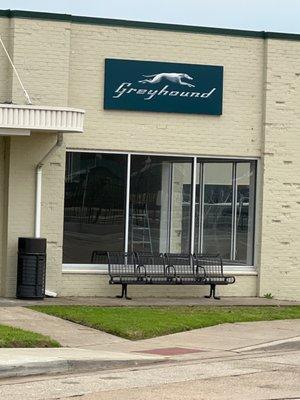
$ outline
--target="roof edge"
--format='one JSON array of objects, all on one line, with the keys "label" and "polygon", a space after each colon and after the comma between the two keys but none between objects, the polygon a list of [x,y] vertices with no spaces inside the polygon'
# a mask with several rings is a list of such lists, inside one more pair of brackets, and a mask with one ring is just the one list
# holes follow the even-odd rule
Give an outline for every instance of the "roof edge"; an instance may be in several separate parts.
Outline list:
[{"label": "roof edge", "polygon": [[116,26],[129,28],[174,31],[180,32],[217,35],[243,37],[269,39],[276,39],[300,41],[300,34],[246,30],[225,28],[207,27],[200,26],[175,24],[152,22],[117,19],[112,19],[95,17],[79,16],[68,14],[18,10],[0,10],[0,17],[15,18],[37,19],[44,20],[51,20],[75,23],[95,25]]}]

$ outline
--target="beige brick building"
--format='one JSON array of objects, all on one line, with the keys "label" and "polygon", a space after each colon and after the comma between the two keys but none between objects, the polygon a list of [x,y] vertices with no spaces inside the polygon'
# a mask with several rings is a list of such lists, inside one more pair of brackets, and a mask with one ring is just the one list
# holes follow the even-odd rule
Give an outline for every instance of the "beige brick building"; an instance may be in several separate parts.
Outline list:
[{"label": "beige brick building", "polygon": [[[47,238],[47,288],[61,296],[113,296],[120,288],[108,285],[107,264],[91,264],[91,252],[95,250],[209,251],[220,252],[224,259],[225,271],[236,275],[236,284],[219,289],[223,296],[263,296],[268,293],[279,299],[300,300],[300,35],[231,30],[122,21],[16,11],[0,11],[0,35],[36,108],[27,106],[23,91],[3,49],[0,46],[0,111],[0,184],[0,296],[15,297],[16,287],[18,238],[35,236],[36,208],[36,166],[57,140],[57,133],[67,131],[66,126],[49,129],[49,124],[40,129],[41,120],[34,117],[33,127],[19,122],[30,108],[37,114],[39,107],[52,107],[52,113],[85,111],[84,133],[76,127],[64,135],[62,144],[43,165],[41,208],[41,236]],[[132,111],[104,109],[105,59],[151,61],[197,65],[220,66],[224,68],[222,115]],[[204,287],[133,286],[130,290],[133,296],[200,296],[208,290]],[[16,125],[7,125],[10,113],[11,103],[17,108],[11,119]],[[139,219],[140,234],[136,233],[135,214],[140,212]]]}]

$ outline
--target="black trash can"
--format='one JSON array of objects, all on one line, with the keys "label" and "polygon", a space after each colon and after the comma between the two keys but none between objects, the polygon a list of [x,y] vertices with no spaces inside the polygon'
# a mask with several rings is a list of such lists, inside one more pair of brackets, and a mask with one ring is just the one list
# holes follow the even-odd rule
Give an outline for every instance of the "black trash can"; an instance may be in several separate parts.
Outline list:
[{"label": "black trash can", "polygon": [[19,238],[18,243],[18,258],[17,281],[17,288],[16,297],[20,299],[43,299],[45,296],[45,287],[46,265],[46,239],[42,238]]}]

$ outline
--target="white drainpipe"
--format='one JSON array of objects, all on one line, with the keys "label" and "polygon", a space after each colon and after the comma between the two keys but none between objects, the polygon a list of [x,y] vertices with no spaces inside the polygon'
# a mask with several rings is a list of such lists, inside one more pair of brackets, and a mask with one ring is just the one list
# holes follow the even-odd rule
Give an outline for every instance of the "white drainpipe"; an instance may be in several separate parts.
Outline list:
[{"label": "white drainpipe", "polygon": [[41,206],[42,184],[42,170],[43,166],[48,160],[57,150],[58,148],[62,146],[63,142],[63,134],[58,132],[57,137],[57,142],[42,159],[37,165],[36,168],[36,184],[35,207],[35,238],[40,238],[41,230]]}]

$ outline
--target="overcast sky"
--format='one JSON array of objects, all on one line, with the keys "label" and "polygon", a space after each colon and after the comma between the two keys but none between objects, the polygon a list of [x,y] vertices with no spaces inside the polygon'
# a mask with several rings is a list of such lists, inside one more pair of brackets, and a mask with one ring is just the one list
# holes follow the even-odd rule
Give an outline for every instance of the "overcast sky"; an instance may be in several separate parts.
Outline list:
[{"label": "overcast sky", "polygon": [[0,9],[11,9],[44,11],[110,18],[161,22],[205,26],[257,30],[276,31],[296,33],[300,33],[300,0],[0,0]]}]

